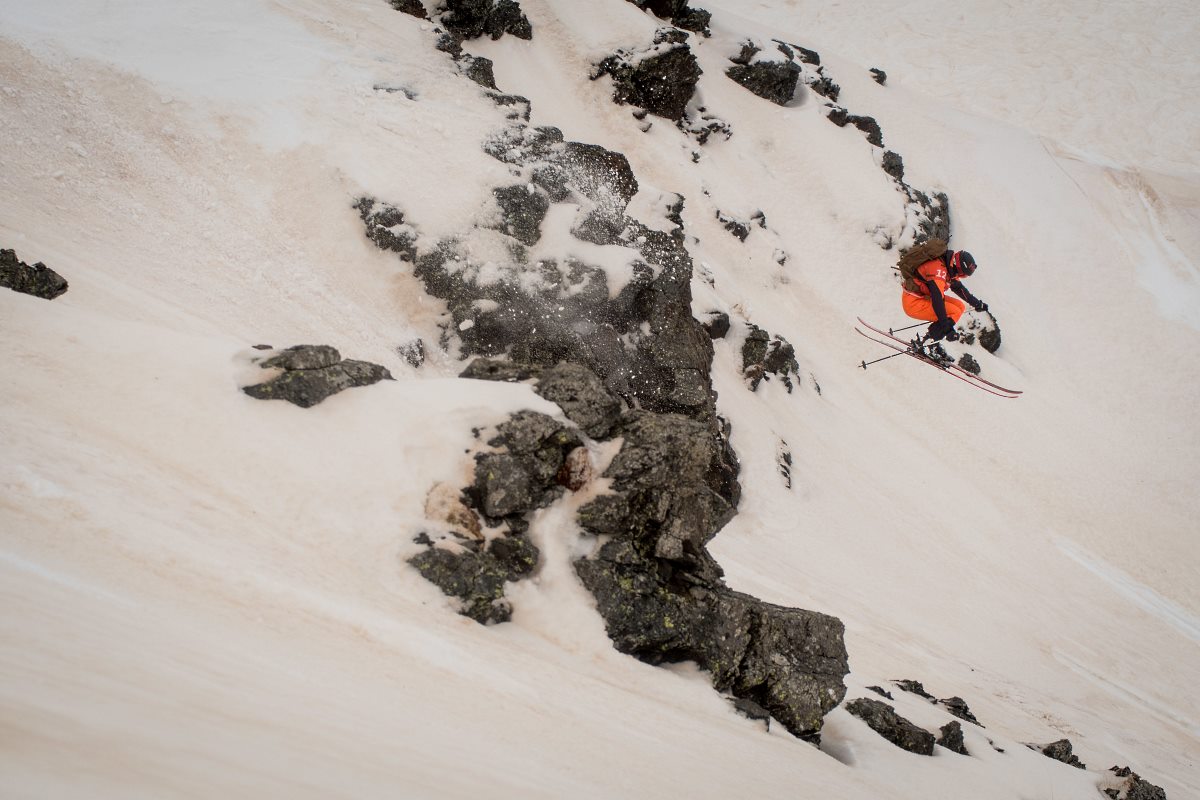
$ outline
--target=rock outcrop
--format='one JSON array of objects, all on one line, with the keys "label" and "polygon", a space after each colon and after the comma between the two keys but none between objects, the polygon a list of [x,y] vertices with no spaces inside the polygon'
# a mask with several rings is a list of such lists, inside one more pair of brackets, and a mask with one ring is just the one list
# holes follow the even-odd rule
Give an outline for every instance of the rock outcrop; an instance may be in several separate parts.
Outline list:
[{"label": "rock outcrop", "polygon": [[763,329],[751,324],[742,348],[743,374],[751,391],[756,391],[761,381],[774,374],[783,384],[790,394],[794,388],[793,377],[798,375],[799,367],[793,346],[781,336],[773,336]]},{"label": "rock outcrop", "polygon": [[860,698],[847,703],[845,707],[848,712],[861,719],[874,731],[901,749],[921,755],[932,756],[936,738],[930,733],[897,714],[892,706],[877,700]]},{"label": "rock outcrop", "polygon": [[619,51],[600,62],[591,75],[593,81],[607,74],[613,81],[613,101],[619,104],[630,104],[644,109],[654,115],[678,122],[683,118],[702,71],[685,39],[687,35],[681,31],[660,32],[651,48],[640,52]]},{"label": "rock outcrop", "polygon": [[965,745],[963,730],[961,724],[957,721],[951,721],[940,728],[936,744],[954,752],[964,755],[969,755]]},{"label": "rock outcrop", "polygon": [[281,370],[279,374],[261,383],[243,387],[243,392],[257,399],[274,399],[285,400],[304,408],[310,407],[345,389],[370,385],[383,380],[393,380],[390,372],[382,366],[362,361],[343,359],[335,348],[323,345],[299,345],[253,359],[262,369]]},{"label": "rock outcrop", "polygon": [[1045,745],[1029,745],[1030,749],[1034,749],[1048,757],[1080,769],[1086,769],[1086,765],[1073,752],[1073,746],[1069,739],[1062,739]]},{"label": "rock outcrop", "polygon": [[11,290],[49,300],[56,298],[68,290],[68,282],[60,275],[41,262],[30,265],[19,260],[14,250],[0,248],[0,286]]},{"label": "rock outcrop", "polygon": [[1127,766],[1119,768],[1113,765],[1109,771],[1115,776],[1107,782],[1115,785],[1106,786],[1103,790],[1106,795],[1114,800],[1168,800],[1165,791],[1160,787],[1145,780]]}]

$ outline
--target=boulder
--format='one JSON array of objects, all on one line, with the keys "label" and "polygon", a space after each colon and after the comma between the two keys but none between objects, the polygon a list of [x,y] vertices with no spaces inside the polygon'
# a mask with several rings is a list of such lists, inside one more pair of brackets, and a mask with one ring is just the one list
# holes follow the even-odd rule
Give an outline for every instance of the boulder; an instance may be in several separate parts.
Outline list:
[{"label": "boulder", "polygon": [[777,376],[784,384],[788,392],[792,392],[794,387],[793,376],[798,375],[799,366],[795,356],[794,348],[781,336],[772,336],[766,331],[751,324],[742,348],[743,374],[751,391],[756,391],[761,381],[769,374]]},{"label": "boulder", "polygon": [[417,17],[425,20],[429,16],[421,0],[389,0],[392,7],[397,10]]},{"label": "boulder", "polygon": [[1031,748],[1037,750],[1047,757],[1057,760],[1079,769],[1086,769],[1086,765],[1073,753],[1073,746],[1069,739],[1062,739],[1046,745],[1030,745]]},{"label": "boulder", "polygon": [[1120,768],[1114,766],[1108,771],[1113,773],[1114,777],[1106,782],[1111,785],[1104,789],[1105,793],[1114,800],[1166,800],[1166,793],[1162,788],[1150,783],[1131,770],[1128,766]]},{"label": "boulder", "polygon": [[0,248],[0,286],[22,293],[49,300],[56,298],[68,290],[68,282],[60,275],[41,262],[30,265],[19,260],[14,250]]},{"label": "boulder", "polygon": [[576,424],[592,439],[606,438],[622,412],[621,402],[609,392],[596,374],[582,365],[568,362],[563,362],[540,372],[535,390],[542,397],[557,404],[563,411],[566,417]]},{"label": "boulder", "polygon": [[921,682],[907,679],[891,681],[901,689],[907,692],[915,694],[925,699],[931,703],[936,703],[937,701],[935,697],[926,691]]},{"label": "boulder", "polygon": [[897,714],[892,706],[877,700],[862,698],[847,703],[845,707],[848,712],[864,721],[875,732],[902,749],[921,755],[930,756],[934,754],[935,736]]},{"label": "boulder", "polygon": [[440,21],[459,41],[487,35],[494,40],[507,33],[527,40],[532,38],[532,27],[517,3],[512,0],[445,0],[445,10]]},{"label": "boulder", "polygon": [[613,80],[613,101],[619,104],[630,104],[638,106],[658,116],[678,122],[683,118],[686,108],[692,97],[702,71],[689,46],[668,41],[654,46],[648,55],[619,53],[607,58],[598,65],[592,75],[593,80],[608,74]]},{"label": "boulder", "polygon": [[868,142],[879,147],[883,146],[882,132],[877,122],[873,117],[850,114],[846,109],[835,105],[830,105],[827,118],[836,125],[840,127],[851,125],[866,133]]},{"label": "boulder", "polygon": [[493,624],[508,621],[511,617],[511,606],[504,596],[505,583],[528,577],[536,567],[540,555],[538,549],[523,535],[510,533],[493,539],[487,544],[457,536],[452,538],[453,549],[436,544],[426,535],[419,536],[417,540],[426,544],[426,549],[409,559],[409,563],[420,572],[422,576],[442,589],[445,594],[462,600],[461,613],[482,624]]},{"label": "boulder", "polygon": [[965,745],[963,732],[961,724],[957,721],[951,721],[940,728],[939,735],[936,741],[937,744],[959,754],[965,755],[969,755]]},{"label": "boulder", "polygon": [[981,372],[981,367],[977,360],[969,353],[964,353],[959,357],[958,365],[965,371],[978,376]]},{"label": "boulder", "polygon": [[792,98],[799,80],[801,72],[800,67],[790,61],[760,61],[749,64],[736,64],[725,71],[726,76],[758,96],[778,105],[786,105]]},{"label": "boulder", "polygon": [[728,333],[730,329],[730,319],[727,313],[718,311],[710,311],[705,314],[701,324],[711,339],[715,340],[724,338]]},{"label": "boulder", "polygon": [[970,710],[965,700],[959,697],[955,696],[948,698],[939,700],[938,703],[942,705],[953,715],[961,719],[982,727],[978,720]]},{"label": "boulder", "polygon": [[243,387],[243,392],[257,399],[281,399],[305,408],[318,404],[328,397],[349,388],[370,385],[379,381],[394,379],[386,368],[372,363],[347,359],[343,360],[337,350],[328,346],[301,345],[289,348],[273,356],[257,361],[261,368],[280,368],[283,373],[272,379],[261,383]]}]

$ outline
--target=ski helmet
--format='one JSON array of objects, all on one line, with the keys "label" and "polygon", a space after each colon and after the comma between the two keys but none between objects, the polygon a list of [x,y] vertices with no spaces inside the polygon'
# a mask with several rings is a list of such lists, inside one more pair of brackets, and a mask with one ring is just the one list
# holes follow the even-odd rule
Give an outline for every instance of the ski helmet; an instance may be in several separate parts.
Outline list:
[{"label": "ski helmet", "polygon": [[970,276],[975,272],[977,265],[973,256],[968,251],[957,251],[952,254],[951,263],[952,270],[960,274],[966,276]]}]

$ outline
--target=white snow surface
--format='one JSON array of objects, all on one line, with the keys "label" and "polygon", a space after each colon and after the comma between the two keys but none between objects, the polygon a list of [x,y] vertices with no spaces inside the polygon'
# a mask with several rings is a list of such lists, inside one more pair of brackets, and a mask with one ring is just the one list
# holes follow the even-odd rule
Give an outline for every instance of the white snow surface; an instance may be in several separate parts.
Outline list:
[{"label": "white snow surface", "polygon": [[[918,0],[898,15],[910,27],[884,34],[892,7],[783,1],[713,4],[713,38],[691,40],[704,71],[698,100],[735,129],[702,148],[656,117],[648,133],[587,71],[598,56],[647,44],[659,22],[622,0],[523,0],[535,39],[467,42],[468,51],[494,59],[499,87],[531,98],[534,122],[627,154],[641,185],[636,210],[679,192],[697,266],[694,310],[727,310],[735,329],[717,345],[713,377],[743,467],[741,512],[710,544],[732,586],[772,602],[831,613],[846,622],[852,699],[874,683],[892,689],[898,712],[933,731],[952,717],[887,682],[913,677],[938,697],[963,696],[986,729],[964,724],[970,756],[905,754],[840,708],[828,715],[821,749],[738,716],[694,666],[652,667],[617,653],[569,561],[587,546],[573,520],[581,495],[540,511],[531,532],[543,555],[536,577],[513,588],[514,622],[482,628],[408,566],[431,486],[469,481],[472,432],[524,407],[558,414],[527,387],[457,379],[462,363],[434,346],[424,367],[410,368],[393,348],[418,336],[433,345],[444,313],[402,262],[367,241],[352,202],[365,193],[398,205],[421,236],[450,236],[495,213],[490,190],[514,180],[479,144],[504,126],[504,114],[435,47],[432,27],[377,0],[216,0],[170,3],[0,0],[0,245],[67,276],[71,290],[52,302],[0,291],[0,795],[7,797],[568,797],[1095,798],[1106,767],[1127,764],[1176,799],[1200,796],[1200,525],[1200,300],[1195,36],[1199,13],[1183,4],[954,5]],[[861,134],[829,124],[810,91],[783,108],[754,97],[721,74],[745,37],[785,39],[818,50],[849,111],[876,116],[914,186],[950,194],[956,243],[982,264],[968,285],[995,311],[1005,340],[996,356],[978,355],[990,379],[1025,390],[1020,400],[995,399],[902,358],[858,370],[880,351],[852,331],[854,318],[904,325],[891,263],[872,233],[901,230],[903,204]],[[258,345],[326,344],[389,368],[397,380],[342,393],[311,409],[254,400],[237,391],[256,371],[248,359]],[[804,378],[793,394],[772,381],[749,393],[740,376],[740,337],[752,322],[794,343]],[[1075,770],[1023,747],[1066,737],[1090,769]],[[715,220],[717,209],[745,220],[761,209],[770,225],[738,243]],[[781,439],[794,455],[790,491],[776,472]],[[1072,81],[1046,80],[1055,59],[1070,60]],[[557,234],[544,247],[590,254]],[[869,66],[888,70],[886,87],[870,80]],[[619,280],[624,254],[603,263]]]}]

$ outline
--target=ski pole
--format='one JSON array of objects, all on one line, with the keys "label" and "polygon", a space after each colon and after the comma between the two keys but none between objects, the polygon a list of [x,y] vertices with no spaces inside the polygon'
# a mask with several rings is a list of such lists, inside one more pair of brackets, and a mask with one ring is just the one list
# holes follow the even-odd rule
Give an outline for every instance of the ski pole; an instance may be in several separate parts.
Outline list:
[{"label": "ski pole", "polygon": [[894,334],[894,333],[907,330],[927,324],[926,322],[920,322],[915,324],[900,328],[892,329],[894,328],[889,328],[889,333]]},{"label": "ski pole", "polygon": [[909,354],[906,350],[905,352],[899,352],[876,359],[870,362],[861,362],[859,366],[865,370],[869,365],[878,363],[882,361],[902,355]]}]

